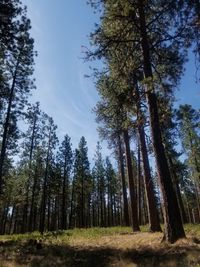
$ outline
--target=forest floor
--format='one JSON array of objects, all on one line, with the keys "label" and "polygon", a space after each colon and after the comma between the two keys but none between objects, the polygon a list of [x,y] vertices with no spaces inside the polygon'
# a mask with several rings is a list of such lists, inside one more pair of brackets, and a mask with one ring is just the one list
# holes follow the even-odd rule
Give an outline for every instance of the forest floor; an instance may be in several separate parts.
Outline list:
[{"label": "forest floor", "polygon": [[187,239],[180,240],[174,244],[161,243],[163,233],[147,233],[147,227],[142,227],[141,232],[136,233],[132,233],[130,228],[122,227],[102,228],[80,229],[45,233],[43,237],[38,233],[19,235],[8,235],[0,236],[0,267],[27,266],[51,266],[83,266],[87,267],[110,266],[147,267],[155,266],[158,267],[174,267],[179,266],[184,267],[191,266],[200,267],[200,225],[185,225]]}]

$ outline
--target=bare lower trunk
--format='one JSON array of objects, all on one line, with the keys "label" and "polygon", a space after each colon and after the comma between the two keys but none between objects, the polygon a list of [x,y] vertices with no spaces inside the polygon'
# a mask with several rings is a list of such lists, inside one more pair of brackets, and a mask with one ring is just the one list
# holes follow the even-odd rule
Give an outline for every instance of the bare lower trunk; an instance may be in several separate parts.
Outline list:
[{"label": "bare lower trunk", "polygon": [[124,206],[123,211],[123,216],[125,225],[127,226],[131,225],[129,223],[129,215],[128,206],[127,193],[125,177],[124,162],[122,149],[121,145],[120,134],[118,136],[118,146],[119,160],[120,172],[122,185],[123,201]]},{"label": "bare lower trunk", "polygon": [[146,25],[144,6],[144,1],[140,0],[138,3],[138,11],[140,26],[141,41],[141,45],[143,56],[143,67],[145,79],[152,79],[146,86],[146,95],[148,106],[150,118],[150,123],[151,133],[153,145],[157,168],[158,176],[164,204],[164,211],[165,234],[164,239],[171,243],[175,242],[177,239],[185,237],[185,234],[182,223],[176,195],[174,191],[169,169],[162,140],[160,126],[158,111],[157,102],[157,97],[154,91],[153,86],[153,76],[151,66],[150,52],[148,38],[147,34]]},{"label": "bare lower trunk", "polygon": [[142,177],[141,172],[141,161],[140,148],[139,141],[138,143],[138,163],[137,178],[137,195],[138,211],[138,217],[139,225],[141,225],[141,181]]},{"label": "bare lower trunk", "polygon": [[171,171],[173,180],[174,188],[177,198],[180,211],[181,218],[183,223],[187,223],[188,222],[185,210],[183,203],[183,202],[180,190],[178,181],[178,177],[176,173],[176,169],[175,171],[174,166],[171,156],[169,155],[168,157],[170,169]]},{"label": "bare lower trunk", "polygon": [[161,231],[160,223],[159,221],[158,210],[157,210],[155,197],[153,185],[151,174],[147,152],[146,142],[145,138],[145,134],[144,129],[142,125],[140,125],[139,124],[138,129],[140,140],[141,149],[142,155],[143,164],[144,178],[144,182],[146,195],[147,201],[148,216],[149,220],[149,228],[151,232]]},{"label": "bare lower trunk", "polygon": [[132,225],[133,231],[140,231],[138,220],[137,205],[137,200],[135,192],[134,182],[132,165],[131,160],[130,146],[129,139],[128,131],[126,130],[123,131],[124,135],[124,139],[126,151],[126,156],[127,170],[129,182],[129,188],[130,200],[132,215]]}]

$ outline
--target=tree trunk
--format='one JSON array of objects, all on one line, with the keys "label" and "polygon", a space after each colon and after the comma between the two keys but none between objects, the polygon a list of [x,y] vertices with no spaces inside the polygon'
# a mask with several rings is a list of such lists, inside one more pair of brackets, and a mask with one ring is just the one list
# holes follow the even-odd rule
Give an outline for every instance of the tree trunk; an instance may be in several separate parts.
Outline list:
[{"label": "tree trunk", "polygon": [[[32,162],[34,147],[34,143],[35,139],[36,129],[37,116],[38,115],[34,114],[33,126],[32,130],[31,139],[30,149],[29,160],[29,164],[28,177],[26,189],[26,198],[23,211],[23,220],[22,233],[24,233],[28,230],[29,230],[28,216],[29,204],[29,200],[30,184],[31,180],[32,166]],[[30,206],[30,210],[31,212],[31,208]],[[29,221],[30,223],[30,218]]]},{"label": "tree trunk", "polygon": [[13,220],[15,212],[15,204],[14,204],[12,209],[12,213],[10,219],[9,228],[8,233],[11,234],[12,232]]},{"label": "tree trunk", "polygon": [[7,220],[8,211],[8,207],[6,204],[3,209],[2,214],[0,225],[0,234],[3,235],[5,234],[5,228]]},{"label": "tree trunk", "polygon": [[110,227],[111,225],[111,217],[110,219],[111,215],[111,202],[112,194],[111,196],[110,182],[108,177],[107,185],[108,183],[108,188],[107,195],[108,193],[107,197],[108,201],[107,199],[107,226]]},{"label": "tree trunk", "polygon": [[118,147],[119,163],[121,179],[122,187],[123,199],[124,209],[123,207],[124,218],[124,222],[125,226],[129,226],[130,225],[129,220],[129,215],[128,204],[127,195],[126,182],[125,178],[124,161],[123,154],[121,144],[121,140],[119,132],[118,134]]},{"label": "tree trunk", "polygon": [[13,100],[15,88],[16,78],[17,74],[18,62],[14,73],[14,74],[11,88],[9,96],[8,104],[5,121],[3,128],[3,133],[1,145],[0,163],[0,195],[2,194],[3,176],[3,167],[6,154],[7,143],[7,139],[8,135],[9,126],[11,111]]},{"label": "tree trunk", "polygon": [[67,215],[66,211],[67,207],[66,205],[67,203],[67,191],[66,187],[68,183],[67,179],[66,168],[66,162],[65,160],[64,173],[63,181],[62,196],[62,213],[61,226],[64,231],[67,227]]},{"label": "tree trunk", "polygon": [[146,198],[147,202],[147,207],[149,223],[149,230],[153,232],[160,231],[162,231],[160,226],[158,210],[156,204],[156,200],[154,191],[154,187],[152,179],[149,161],[147,148],[145,136],[145,132],[143,122],[143,115],[141,109],[141,104],[138,86],[136,80],[135,82],[135,86],[134,90],[136,99],[137,112],[138,130],[139,141],[141,150],[143,166],[143,174]]},{"label": "tree trunk", "polygon": [[75,188],[74,179],[72,182],[72,186],[71,201],[70,211],[69,222],[69,229],[72,229],[74,225],[72,222],[73,222],[74,212],[74,194]]},{"label": "tree trunk", "polygon": [[137,207],[137,199],[136,197],[134,184],[133,171],[131,159],[130,147],[128,131],[126,130],[123,131],[124,136],[124,140],[126,151],[126,156],[127,170],[129,182],[129,188],[130,200],[132,215],[132,225],[133,231],[140,231],[138,220]]},{"label": "tree trunk", "polygon": [[80,207],[81,209],[80,214],[81,212],[80,216],[81,214],[80,219],[80,226],[81,228],[85,226],[85,215],[84,217],[85,211],[85,204],[84,189],[85,189],[84,186],[84,177],[82,173],[81,182],[81,203]]},{"label": "tree trunk", "polygon": [[139,140],[138,142],[138,155],[137,170],[137,195],[138,211],[138,217],[139,225],[141,225],[141,177],[142,179],[141,174],[141,160],[140,149]]},{"label": "tree trunk", "polygon": [[198,215],[200,221],[200,202],[198,190],[198,186],[196,181],[194,181],[194,186],[196,199],[197,207]]},{"label": "tree trunk", "polygon": [[[182,223],[180,213],[176,196],[174,191],[169,169],[162,140],[160,126],[158,111],[157,102],[157,97],[154,91],[153,85],[148,82],[150,84],[146,86],[146,94],[149,111],[150,119],[150,124],[153,146],[156,160],[158,176],[159,180],[164,203],[164,214],[165,230],[165,234],[164,239],[169,242],[172,243],[181,238],[185,237],[185,234]],[[147,34],[143,0],[139,0],[138,3],[139,20],[140,24],[141,38],[141,45],[143,56],[143,66],[145,79],[151,79],[152,84],[153,82],[153,77],[152,73],[150,56],[150,52]]]},{"label": "tree trunk", "polygon": [[147,202],[147,206],[149,223],[149,227],[150,231],[154,232],[158,231],[162,231],[160,225],[157,207],[156,206],[156,202],[154,192],[153,184],[151,174],[148,157],[146,144],[145,135],[144,129],[142,125],[138,125],[138,129],[140,141],[141,150],[143,163],[144,180],[145,190]]},{"label": "tree trunk", "polygon": [[185,194],[186,202],[187,209],[188,217],[188,222],[191,223],[192,223],[191,213],[191,209],[188,202],[187,197]]},{"label": "tree trunk", "polygon": [[34,178],[32,190],[31,197],[30,212],[29,220],[28,231],[31,232],[33,231],[33,224],[34,214],[35,198],[36,190],[38,175],[38,171],[37,162],[36,164]]},{"label": "tree trunk", "polygon": [[13,233],[14,234],[16,234],[17,233],[18,219],[19,208],[17,206],[16,208],[15,216],[14,220]]},{"label": "tree trunk", "polygon": [[175,191],[177,198],[180,211],[181,217],[183,223],[188,223],[187,218],[181,194],[178,181],[178,177],[174,168],[174,165],[172,159],[170,155],[168,155],[169,165],[171,170],[173,181]]},{"label": "tree trunk", "polygon": [[40,221],[39,230],[42,235],[43,235],[45,228],[45,224],[46,210],[47,194],[47,181],[48,175],[49,161],[50,145],[50,132],[49,134],[49,140],[47,153],[46,162],[45,172],[44,177],[43,188],[41,204],[40,217]]}]

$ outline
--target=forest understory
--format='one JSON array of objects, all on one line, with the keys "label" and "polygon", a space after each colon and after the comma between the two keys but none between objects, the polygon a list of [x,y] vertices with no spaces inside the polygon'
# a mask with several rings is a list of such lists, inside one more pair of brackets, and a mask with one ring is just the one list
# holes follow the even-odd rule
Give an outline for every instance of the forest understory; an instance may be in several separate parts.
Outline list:
[{"label": "forest understory", "polygon": [[140,266],[144,267],[159,266],[171,267],[180,266],[184,267],[191,266],[200,266],[200,225],[194,225],[186,224],[185,228],[187,239],[181,239],[174,244],[162,242],[163,233],[149,233],[147,226],[142,226],[142,231],[133,233],[129,227],[94,228],[86,229],[78,229],[54,232],[46,232],[43,236],[36,232],[29,234],[8,235],[0,236],[0,267],[17,266],[85,266],[89,267],[96,266]]}]

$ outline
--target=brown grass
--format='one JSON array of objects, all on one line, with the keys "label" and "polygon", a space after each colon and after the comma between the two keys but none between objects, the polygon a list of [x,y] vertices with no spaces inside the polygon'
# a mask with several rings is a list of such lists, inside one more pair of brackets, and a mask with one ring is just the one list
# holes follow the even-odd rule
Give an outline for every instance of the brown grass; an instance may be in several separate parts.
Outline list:
[{"label": "brown grass", "polygon": [[26,238],[20,237],[13,237],[14,240],[8,237],[4,237],[0,243],[0,267],[27,266],[83,266],[87,267],[108,266],[116,266],[149,267],[153,266],[160,267],[177,267],[175,266],[187,267],[191,266],[200,267],[200,235],[197,230],[193,231],[187,230],[188,234],[186,239],[179,240],[174,244],[161,243],[162,237],[162,233],[150,233],[146,232],[136,233],[122,229],[120,230],[116,228],[116,233],[114,230],[110,231],[101,229],[97,230],[81,230],[61,233],[57,235],[50,234],[39,240],[39,237],[30,240],[26,234]]}]

